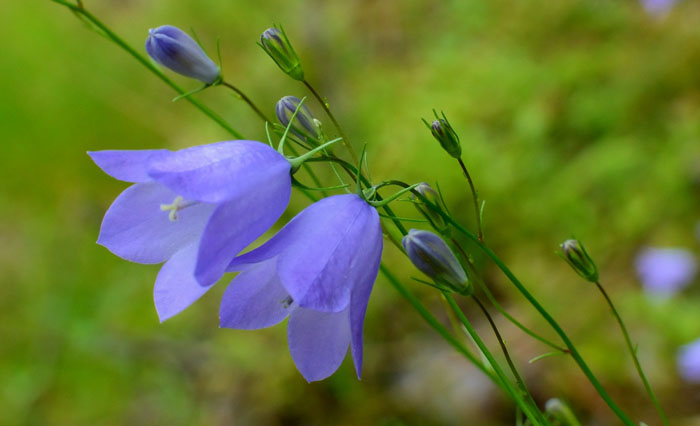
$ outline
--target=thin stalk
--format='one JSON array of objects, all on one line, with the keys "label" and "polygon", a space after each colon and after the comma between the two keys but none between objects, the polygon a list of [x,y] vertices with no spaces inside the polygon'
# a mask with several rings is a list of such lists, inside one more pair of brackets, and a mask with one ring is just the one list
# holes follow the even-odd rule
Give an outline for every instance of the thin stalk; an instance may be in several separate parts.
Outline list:
[{"label": "thin stalk", "polygon": [[481,217],[478,200],[478,195],[474,185],[471,177],[461,157],[458,160],[458,161],[464,174],[467,179],[472,195],[475,213],[475,220],[477,224],[478,236],[478,240],[483,243],[483,232],[482,228]]},{"label": "thin stalk", "polygon": [[260,109],[253,103],[251,99],[240,90],[236,87],[226,81],[222,81],[220,84],[230,89],[238,95],[244,102],[248,104],[253,111],[264,121],[262,122],[268,122],[272,123]]},{"label": "thin stalk", "polygon": [[458,317],[470,335],[493,368],[497,375],[504,383],[513,397],[526,415],[534,425],[546,424],[541,422],[540,418],[531,411],[535,408],[524,400],[520,391],[514,387],[497,362],[474,328],[450,294],[443,293],[451,308]]},{"label": "thin stalk", "polygon": [[[594,387],[601,397],[622,422],[628,426],[635,426],[635,424],[623,410],[615,403],[590,369],[568,336],[561,327],[548,312],[525,287],[493,251],[477,237],[447,215],[437,209],[433,203],[415,190],[414,189],[413,194],[425,203],[436,210],[436,212],[442,216],[444,220],[476,244],[498,267],[517,289],[550,325],[561,338],[569,350],[572,357],[584,374]],[[404,183],[405,187],[409,185]]]},{"label": "thin stalk", "polygon": [[454,238],[450,239],[458,249],[458,251],[467,264],[467,265],[477,279],[476,281],[496,310],[508,320],[528,335],[550,347],[563,353],[568,354],[569,350],[561,347],[533,331],[510,315],[500,304],[489,289],[487,284],[479,277],[474,266],[460,243]]},{"label": "thin stalk", "polygon": [[[482,312],[487,319],[498,341],[508,365],[518,385],[531,404],[537,408],[537,404],[528,389],[524,380],[520,374],[511,357],[504,340],[495,322],[482,302],[473,294],[471,297],[479,307]],[[541,421],[546,423],[546,421],[538,409],[538,416]]]},{"label": "thin stalk", "polygon": [[657,411],[664,425],[668,426],[668,420],[666,415],[648,381],[640,363],[626,327],[622,319],[605,289],[598,281],[594,282],[604,297],[621,329],[623,335],[625,339],[626,344],[634,362],[635,367],[639,376],[643,383],[645,388]]},{"label": "thin stalk", "polygon": [[352,159],[354,164],[359,164],[359,160],[350,143],[342,129],[342,128],[331,111],[327,103],[307,80],[303,80],[303,84],[305,85],[318,101],[321,105],[324,110],[333,123],[337,130],[339,134],[343,139],[343,144],[348,151]]},{"label": "thin stalk", "polygon": [[[169,78],[147,59],[133,48],[117,35],[96,17],[80,5],[73,4],[63,0],[50,0],[56,3],[65,6],[75,13],[82,15],[92,24],[103,32],[105,36],[129,54],[174,90],[182,95],[187,92]],[[242,139],[245,137],[232,127],[220,116],[193,97],[187,96],[185,99],[218,124],[233,136],[238,139]]]}]

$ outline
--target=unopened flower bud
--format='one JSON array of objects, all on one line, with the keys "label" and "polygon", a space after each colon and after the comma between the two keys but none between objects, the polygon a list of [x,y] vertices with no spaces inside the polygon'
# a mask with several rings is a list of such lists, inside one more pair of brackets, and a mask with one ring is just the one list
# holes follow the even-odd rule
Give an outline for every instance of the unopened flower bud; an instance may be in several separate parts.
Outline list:
[{"label": "unopened flower bud", "polygon": [[434,110],[435,117],[436,119],[430,124],[425,120],[422,121],[429,127],[433,136],[440,144],[445,151],[451,156],[457,159],[459,159],[461,155],[461,144],[458,136],[443,113],[442,117],[439,117]]},{"label": "unopened flower bud", "polygon": [[564,402],[557,398],[552,398],[547,401],[545,405],[545,410],[548,415],[552,417],[562,426],[580,426],[581,424],[576,417],[571,409]]},{"label": "unopened flower bud", "polygon": [[426,204],[422,202],[416,197],[414,197],[416,207],[432,225],[437,230],[442,233],[444,231],[448,228],[443,218],[436,210],[441,210],[438,194],[429,184],[422,182],[414,189],[432,203],[435,207]]},{"label": "unopened flower bud", "polygon": [[291,130],[294,134],[302,138],[318,139],[317,122],[308,107],[304,104],[299,107],[301,100],[293,96],[284,96],[276,105],[276,114],[279,121],[284,127],[288,126],[293,115],[298,107],[299,110],[295,117],[296,122],[292,123]]},{"label": "unopened flower bud", "polygon": [[416,267],[422,272],[435,281],[436,287],[466,295],[471,294],[472,287],[464,270],[454,254],[441,237],[429,231],[412,229],[402,238],[402,244],[409,258]]},{"label": "unopened flower bud", "polygon": [[165,25],[154,29],[149,29],[149,35],[145,44],[147,52],[157,63],[173,71],[186,76],[197,79],[207,84],[214,84],[220,77],[220,71],[216,64],[210,59],[199,45],[185,32],[174,26]]},{"label": "unopened flower bud", "polygon": [[263,32],[260,39],[260,45],[265,51],[275,62],[283,72],[296,80],[300,81],[304,81],[304,72],[300,61],[283,29],[272,27]]},{"label": "unopened flower bud", "polygon": [[594,283],[597,282],[599,277],[597,268],[594,262],[586,251],[582,243],[581,244],[578,240],[570,239],[560,245],[561,249],[561,256],[580,276],[589,281]]}]

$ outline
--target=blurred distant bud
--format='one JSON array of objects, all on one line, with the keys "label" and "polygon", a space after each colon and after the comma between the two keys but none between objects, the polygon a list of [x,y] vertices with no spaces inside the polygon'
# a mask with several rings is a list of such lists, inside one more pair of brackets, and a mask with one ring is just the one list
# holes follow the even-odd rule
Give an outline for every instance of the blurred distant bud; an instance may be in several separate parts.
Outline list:
[{"label": "blurred distant bud", "polygon": [[424,118],[423,121],[430,130],[434,138],[438,140],[443,149],[451,156],[457,159],[461,158],[461,144],[458,136],[443,113],[441,118],[435,110],[434,113],[436,119],[430,125]]},{"label": "blurred distant bud", "polygon": [[552,398],[545,403],[545,412],[556,420],[562,426],[580,426],[581,424],[576,417],[571,409],[564,402],[557,398]]},{"label": "blurred distant bud", "polygon": [[292,123],[291,132],[303,139],[305,138],[318,139],[318,129],[317,125],[318,121],[314,118],[307,106],[303,104],[299,107],[301,100],[293,96],[284,96],[276,105],[276,114],[279,121],[284,127],[288,126],[293,115],[298,108],[300,108],[295,118],[296,123]]},{"label": "blurred distant bud", "polygon": [[430,206],[424,203],[417,197],[414,196],[415,206],[424,216],[438,232],[442,233],[449,228],[443,218],[436,210],[442,211],[438,194],[429,184],[422,182],[414,189],[432,203],[435,207]]},{"label": "blurred distant bud", "polygon": [[561,256],[580,276],[589,281],[594,283],[597,282],[599,277],[597,268],[594,262],[586,251],[582,243],[581,244],[578,240],[570,239],[560,245],[561,251]]},{"label": "blurred distant bud", "polygon": [[412,263],[422,272],[435,281],[435,286],[443,290],[455,292],[465,295],[472,294],[472,287],[464,270],[454,254],[441,237],[429,231],[412,229],[402,239],[403,246]]},{"label": "blurred distant bud", "polygon": [[260,39],[260,45],[267,54],[272,58],[282,71],[299,82],[304,80],[304,72],[300,61],[290,42],[282,28],[272,27],[263,32]]},{"label": "blurred distant bud", "polygon": [[661,15],[665,14],[670,11],[673,6],[677,3],[677,0],[640,0],[641,4],[648,13],[654,15]]},{"label": "blurred distant bud", "polygon": [[685,249],[677,248],[646,248],[640,252],[635,261],[636,271],[645,290],[652,294],[664,296],[671,296],[686,287],[695,277],[698,270],[698,265],[694,255]]},{"label": "blurred distant bud", "polygon": [[216,64],[210,59],[199,45],[187,34],[175,26],[165,25],[154,29],[149,29],[149,34],[145,45],[148,55],[161,65],[175,72],[201,81],[207,84],[214,84],[220,77],[220,71]]},{"label": "blurred distant bud", "polygon": [[700,383],[700,339],[683,346],[679,349],[677,361],[679,374],[686,381],[692,383]]}]

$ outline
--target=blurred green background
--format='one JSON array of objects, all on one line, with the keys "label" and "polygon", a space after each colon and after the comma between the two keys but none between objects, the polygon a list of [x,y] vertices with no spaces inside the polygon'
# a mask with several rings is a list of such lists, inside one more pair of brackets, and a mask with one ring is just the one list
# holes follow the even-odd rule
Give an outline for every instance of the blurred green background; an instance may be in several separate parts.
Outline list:
[{"label": "blurred green background", "polygon": [[[485,233],[491,245],[567,329],[611,394],[636,419],[658,424],[611,316],[595,288],[577,277],[554,253],[558,243],[573,235],[584,241],[601,268],[602,279],[628,324],[642,362],[674,425],[700,425],[700,388],[681,382],[674,363],[678,346],[700,337],[700,282],[667,301],[645,296],[633,270],[634,257],[644,245],[681,246],[700,254],[695,232],[700,210],[700,2],[687,0],[663,16],[649,16],[636,1],[569,0],[339,1],[200,1],[85,0],[86,6],[141,52],[148,28],[168,24],[194,29],[211,52],[220,35],[226,76],[272,114],[274,103],[283,95],[307,96],[303,87],[283,75],[254,42],[271,23],[283,23],[303,61],[308,76],[327,97],[356,146],[367,142],[373,178],[440,182],[451,208],[472,226],[471,202],[457,166],[434,142],[419,119],[443,108],[461,136],[466,162],[485,202]],[[121,50],[88,29],[62,6],[45,1],[0,1],[0,126],[2,137],[0,193],[0,425],[514,425],[514,408],[491,383],[443,343],[381,276],[376,282],[365,326],[365,360],[363,380],[357,381],[349,358],[331,379],[307,385],[287,354],[285,325],[253,332],[218,329],[218,300],[230,276],[180,316],[159,325],[151,297],[158,267],[127,263],[95,244],[102,214],[125,185],[106,176],[87,158],[86,150],[182,147],[228,139],[224,131],[184,101],[172,103],[173,92]],[[555,356],[528,366],[527,360],[548,350],[496,317],[539,403],[556,396],[568,401],[585,424],[612,425],[617,421],[570,359]],[[265,140],[262,125],[244,104],[218,88],[197,95],[249,138]],[[551,338],[550,330],[493,266],[475,252],[476,261],[499,298],[515,316]],[[388,242],[383,257],[444,323],[449,323],[437,293],[407,279],[417,272]],[[487,326],[468,299],[462,304],[495,349]],[[297,192],[283,221],[309,203]],[[196,82],[174,76],[186,88],[196,88]],[[325,119],[318,105],[310,104],[318,118]],[[401,214],[416,214],[404,203]]]}]

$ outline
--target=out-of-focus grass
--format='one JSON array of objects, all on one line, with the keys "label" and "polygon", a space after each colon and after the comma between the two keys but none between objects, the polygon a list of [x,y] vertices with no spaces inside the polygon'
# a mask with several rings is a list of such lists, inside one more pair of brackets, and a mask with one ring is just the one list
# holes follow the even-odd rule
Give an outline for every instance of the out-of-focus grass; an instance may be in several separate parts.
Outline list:
[{"label": "out-of-focus grass", "polygon": [[[458,169],[431,139],[418,118],[430,116],[432,107],[445,110],[463,140],[464,157],[486,202],[485,227],[487,239],[571,333],[611,393],[636,418],[656,422],[611,318],[594,288],[577,278],[554,254],[557,243],[574,234],[584,241],[601,268],[603,280],[627,320],[644,365],[675,425],[697,421],[698,389],[680,383],[674,366],[677,346],[700,336],[699,283],[671,301],[652,300],[642,294],[631,266],[635,253],[645,244],[684,246],[700,254],[693,230],[700,217],[700,6],[685,0],[666,17],[647,17],[635,2],[470,0],[437,3],[421,1],[292,2],[256,1],[85,1],[88,7],[139,49],[148,28],[167,23],[194,29],[212,52],[217,35],[221,37],[226,75],[270,112],[282,95],[307,95],[301,86],[283,76],[255,44],[258,34],[273,22],[283,22],[303,60],[309,78],[323,90],[355,143],[368,143],[373,177],[440,183],[453,210],[472,224],[470,201]],[[218,330],[217,302],[227,280],[180,316],[160,325],[152,305],[152,284],[158,267],[125,263],[94,243],[103,212],[125,185],[107,178],[89,160],[84,151],[111,148],[174,148],[226,139],[228,135],[184,102],[170,103],[173,93],[131,59],[53,3],[0,2],[2,53],[0,64],[0,126],[3,141],[0,187],[0,424],[205,424],[480,424],[512,424],[510,406],[480,374],[451,352],[381,278],[377,281],[366,323],[364,378],[357,382],[349,359],[331,379],[308,385],[295,370],[287,351],[284,326],[256,332]],[[615,425],[609,412],[570,360],[553,357],[528,366],[526,360],[546,350],[498,319],[539,401],[563,396],[583,419]],[[220,89],[198,94],[250,138],[264,138],[261,125],[245,106]],[[474,252],[476,261],[506,306],[518,317],[549,335],[548,329],[487,262]],[[416,272],[388,243],[384,259],[406,279]],[[438,296],[428,289],[409,284],[437,314],[443,310]],[[297,193],[285,220],[308,203]],[[463,301],[469,315],[479,318],[470,301]],[[397,210],[412,215],[408,204]]]}]

